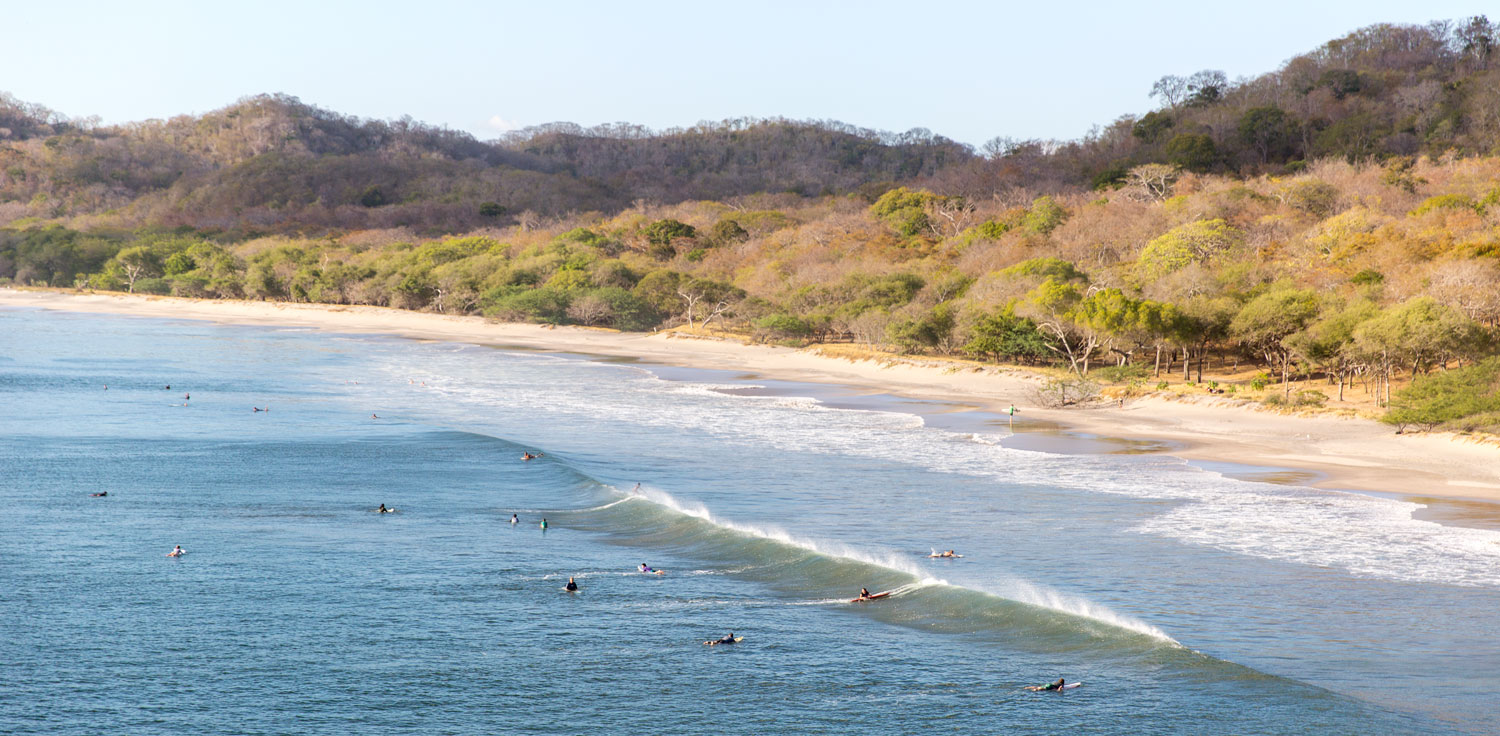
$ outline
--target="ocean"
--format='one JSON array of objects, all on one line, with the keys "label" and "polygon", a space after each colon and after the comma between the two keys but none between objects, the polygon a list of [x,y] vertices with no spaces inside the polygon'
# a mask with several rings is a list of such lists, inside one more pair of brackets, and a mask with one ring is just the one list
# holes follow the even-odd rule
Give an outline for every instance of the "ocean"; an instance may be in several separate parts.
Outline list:
[{"label": "ocean", "polygon": [[[0,732],[22,734],[667,733],[1476,734],[1500,732],[1500,528],[1405,499],[1297,487],[1042,427],[939,402],[622,359],[295,329],[0,308],[0,671]],[[1022,690],[1060,677],[1084,685],[1061,694]],[[893,593],[883,600],[851,604],[861,588]],[[740,644],[703,646],[733,631]]]}]

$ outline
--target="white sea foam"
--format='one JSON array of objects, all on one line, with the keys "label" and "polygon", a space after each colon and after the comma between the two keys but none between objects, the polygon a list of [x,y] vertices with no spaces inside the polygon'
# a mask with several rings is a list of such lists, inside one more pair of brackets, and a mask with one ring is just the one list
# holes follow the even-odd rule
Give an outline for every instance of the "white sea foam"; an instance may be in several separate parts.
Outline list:
[{"label": "white sea foam", "polygon": [[[539,392],[535,374],[499,380],[491,368],[477,373],[471,358],[443,355],[423,366],[432,373],[450,376],[433,390],[461,405],[499,406],[544,416],[618,425],[670,428],[710,439],[718,446],[795,447],[799,455],[823,454],[872,459],[921,467],[925,470],[993,479],[1008,487],[1039,488],[1173,501],[1132,527],[1138,532],[1250,556],[1346,571],[1354,575],[1400,581],[1500,587],[1500,532],[1446,526],[1411,518],[1415,504],[1363,495],[1241,481],[1160,460],[1106,456],[1066,456],[1004,448],[996,435],[948,432],[927,427],[920,417],[908,413],[830,408],[810,398],[751,396],[722,393],[723,384],[664,381],[636,367],[573,361],[572,380],[550,382]],[[556,356],[492,353],[513,366],[555,371]],[[907,560],[869,560],[919,575]],[[778,530],[766,530],[774,538],[792,536]],[[841,553],[824,543],[819,551]],[[709,515],[704,508],[684,512]]]},{"label": "white sea foam", "polygon": [[[773,527],[734,522],[715,515],[701,503],[682,500],[660,489],[644,487],[628,492],[631,496],[748,536],[772,540],[811,551],[821,555],[851,560],[899,571],[917,578],[914,582],[898,586],[888,591],[894,599],[921,589],[941,586],[957,588],[966,588],[932,576],[929,572],[899,554],[877,551],[793,535]],[[977,588],[970,589],[1010,600],[1102,622],[1120,628],[1176,644],[1173,639],[1160,629],[1091,601],[1018,578],[1012,577],[1003,588],[996,590]],[[840,603],[844,599],[830,599]],[[814,601],[819,605],[827,601]]]}]

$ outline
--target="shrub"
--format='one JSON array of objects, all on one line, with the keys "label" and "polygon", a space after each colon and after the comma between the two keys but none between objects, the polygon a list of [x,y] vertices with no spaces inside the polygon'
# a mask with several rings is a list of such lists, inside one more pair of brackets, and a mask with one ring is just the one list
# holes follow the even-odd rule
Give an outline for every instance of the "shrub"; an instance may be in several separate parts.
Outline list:
[{"label": "shrub", "polygon": [[642,233],[650,244],[657,246],[670,246],[673,240],[680,238],[696,238],[697,231],[692,226],[673,219],[664,219],[652,222],[643,229]]},{"label": "shrub", "polygon": [[780,339],[804,338],[812,333],[812,327],[804,320],[798,316],[782,313],[762,317],[754,322],[755,327],[769,335]]},{"label": "shrub", "polygon": [[1050,196],[1043,196],[1037,198],[1021,220],[1020,225],[1023,229],[1036,234],[1047,235],[1067,220],[1069,213]]},{"label": "shrub", "polygon": [[1478,210],[1478,203],[1468,196],[1455,194],[1445,194],[1431,197],[1425,200],[1408,214],[1414,217],[1424,215],[1435,210],[1448,209],[1457,209]]},{"label": "shrub", "polygon": [[1177,227],[1150,241],[1142,251],[1137,260],[1137,265],[1144,277],[1154,279],[1179,270],[1191,264],[1204,262],[1241,244],[1244,240],[1243,234],[1222,219],[1211,219],[1191,222]]}]

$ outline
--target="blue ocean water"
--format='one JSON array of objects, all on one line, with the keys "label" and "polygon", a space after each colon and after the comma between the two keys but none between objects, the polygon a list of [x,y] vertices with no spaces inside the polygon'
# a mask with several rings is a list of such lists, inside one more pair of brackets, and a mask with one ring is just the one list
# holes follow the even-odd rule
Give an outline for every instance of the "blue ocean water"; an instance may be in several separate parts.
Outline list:
[{"label": "blue ocean water", "polygon": [[[11,733],[909,733],[1489,733],[1500,729],[1500,647],[1495,638],[1500,587],[1500,533],[1415,519],[1416,503],[1236,480],[1160,455],[1070,455],[1021,450],[996,417],[947,414],[945,406],[741,375],[489,347],[321,332],[0,309],[0,567],[0,732]],[[1063,694],[1032,694],[1020,688],[1063,677],[1085,686]],[[895,593],[880,602],[849,603],[861,587]],[[731,648],[702,645],[731,631],[745,639]],[[962,559],[928,559],[930,551],[952,548]],[[634,572],[641,562],[668,571],[662,577]]]}]

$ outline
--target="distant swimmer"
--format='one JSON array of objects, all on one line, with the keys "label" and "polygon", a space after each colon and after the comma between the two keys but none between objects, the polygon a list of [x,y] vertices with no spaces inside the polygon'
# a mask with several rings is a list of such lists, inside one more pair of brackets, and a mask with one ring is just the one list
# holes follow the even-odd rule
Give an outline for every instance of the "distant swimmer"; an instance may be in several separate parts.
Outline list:
[{"label": "distant swimmer", "polygon": [[520,523],[517,514],[513,513],[510,523],[513,525]]},{"label": "distant swimmer", "polygon": [[576,592],[579,590],[579,586],[576,583],[573,577],[569,577],[567,584],[564,586],[564,590],[571,592]]},{"label": "distant swimmer", "polygon": [[90,494],[90,497],[107,497],[108,495],[107,491],[101,492]]},{"label": "distant swimmer", "polygon": [[107,384],[103,386],[103,390],[107,391],[108,389],[108,388]]},{"label": "distant swimmer", "polygon": [[1028,686],[1023,689],[1034,692],[1059,691],[1070,689],[1078,687],[1081,683],[1075,683],[1072,685],[1067,685],[1064,678],[1059,678],[1057,681],[1043,685],[1037,686]]},{"label": "distant swimmer", "polygon": [[743,640],[743,637],[736,637],[734,633],[730,632],[728,635],[719,639],[706,641],[702,642],[706,645],[712,646],[724,644],[734,644]]},{"label": "distant swimmer", "polygon": [[656,569],[651,567],[645,563],[641,563],[638,568],[639,572],[646,574],[664,575],[666,571]]},{"label": "distant swimmer", "polygon": [[258,407],[252,407],[253,409],[253,413],[258,413],[264,411],[264,410]]},{"label": "distant swimmer", "polygon": [[171,386],[170,385],[166,385],[165,387],[164,385],[164,390],[171,390]]},{"label": "distant swimmer", "polygon": [[544,454],[540,452],[534,454],[529,452],[523,452],[521,459],[524,461],[530,461],[528,460],[539,458],[544,456]]},{"label": "distant swimmer", "polygon": [[377,513],[392,513],[396,510],[392,508],[388,509],[383,503],[378,506]]},{"label": "distant swimmer", "polygon": [[186,554],[185,550],[179,545],[176,545],[173,550],[165,555],[168,557],[180,557]]},{"label": "distant swimmer", "polygon": [[190,393],[185,393],[184,398],[186,400],[190,400]]},{"label": "distant swimmer", "polygon": [[950,550],[940,553],[933,551],[934,552],[928,556],[931,558],[962,558],[962,555],[955,554],[955,550]]},{"label": "distant swimmer", "polygon": [[540,523],[540,527],[543,531],[547,530],[548,526],[548,522],[546,518],[543,518]]},{"label": "distant swimmer", "polygon": [[373,413],[372,412],[371,419],[379,419],[378,415],[377,415]]},{"label": "distant swimmer", "polygon": [[640,491],[641,487],[641,483],[637,482],[631,490],[632,493],[636,493]]}]

